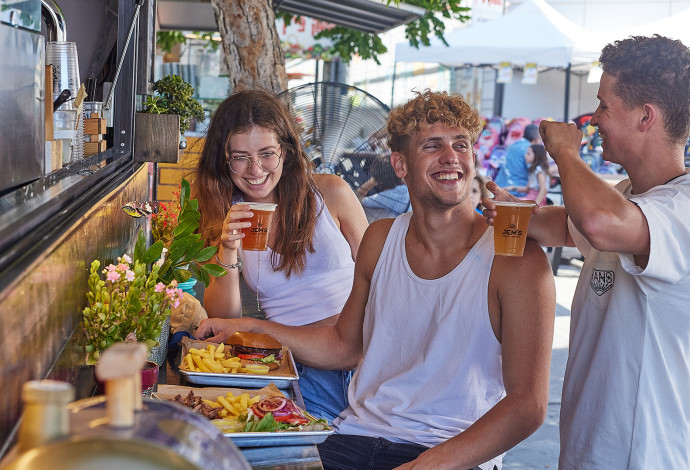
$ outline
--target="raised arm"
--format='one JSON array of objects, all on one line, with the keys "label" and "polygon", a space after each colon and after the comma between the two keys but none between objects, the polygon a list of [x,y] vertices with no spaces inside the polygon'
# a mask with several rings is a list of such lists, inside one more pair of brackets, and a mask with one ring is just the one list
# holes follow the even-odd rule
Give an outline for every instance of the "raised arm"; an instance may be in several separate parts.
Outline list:
[{"label": "raised arm", "polygon": [[227,267],[238,264],[238,251],[242,235],[239,230],[250,223],[238,221],[249,216],[247,205],[234,205],[228,212],[224,220],[220,239],[218,245],[217,259],[211,260],[215,263],[219,262],[223,264],[228,274],[222,277],[211,277],[209,285],[204,292],[204,307],[211,318],[237,318],[242,316],[242,306],[240,290],[240,269]]},{"label": "raised arm", "polygon": [[555,287],[549,264],[543,251],[535,242],[528,241],[524,256],[519,258],[496,256],[489,284],[489,309],[500,309],[500,325],[492,324],[502,345],[503,374],[506,396],[465,431],[443,443],[421,454],[418,459],[398,468],[407,470],[422,469],[471,468],[483,463],[515,446],[535,431],[544,422],[548,403],[548,388],[555,308]]},{"label": "raised arm", "polygon": [[649,230],[646,218],[639,208],[592,171],[580,157],[578,152],[581,133],[575,124],[543,121],[540,126],[540,131],[547,150],[558,165],[565,206],[574,225],[583,235],[593,247],[601,251],[613,251],[644,255],[649,254]]}]

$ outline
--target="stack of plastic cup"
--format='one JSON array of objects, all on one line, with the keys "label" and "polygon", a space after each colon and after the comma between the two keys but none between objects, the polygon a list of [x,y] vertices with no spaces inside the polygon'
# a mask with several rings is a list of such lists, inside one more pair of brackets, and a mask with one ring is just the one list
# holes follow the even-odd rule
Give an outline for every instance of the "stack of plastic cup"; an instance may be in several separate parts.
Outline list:
[{"label": "stack of plastic cup", "polygon": [[68,88],[71,92],[71,99],[60,106],[59,109],[74,109],[73,103],[81,84],[79,74],[78,60],[76,42],[46,42],[46,64],[54,66],[53,85],[53,102],[62,91]]}]

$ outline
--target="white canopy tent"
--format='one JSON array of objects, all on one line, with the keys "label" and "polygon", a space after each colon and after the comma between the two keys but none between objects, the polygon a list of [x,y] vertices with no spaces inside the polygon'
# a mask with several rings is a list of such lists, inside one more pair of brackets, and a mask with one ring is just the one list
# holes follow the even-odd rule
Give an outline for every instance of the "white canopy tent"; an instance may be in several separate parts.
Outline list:
[{"label": "white canopy tent", "polygon": [[551,7],[543,0],[528,0],[505,15],[494,20],[469,26],[452,32],[446,35],[447,46],[434,37],[430,46],[416,49],[408,44],[401,43],[396,45],[395,62],[429,62],[440,63],[447,66],[472,65],[490,65],[508,62],[516,66],[523,66],[527,63],[536,63],[539,68],[558,68],[566,70],[566,95],[564,117],[568,118],[569,87],[571,66],[581,64],[590,64],[598,59],[601,49],[606,42],[600,36],[584,29],[566,18]]},{"label": "white canopy tent", "polygon": [[674,39],[681,40],[685,45],[690,47],[690,7],[676,14],[654,22],[641,25],[611,34],[612,39],[621,39],[633,35],[639,35],[650,36],[656,33]]}]

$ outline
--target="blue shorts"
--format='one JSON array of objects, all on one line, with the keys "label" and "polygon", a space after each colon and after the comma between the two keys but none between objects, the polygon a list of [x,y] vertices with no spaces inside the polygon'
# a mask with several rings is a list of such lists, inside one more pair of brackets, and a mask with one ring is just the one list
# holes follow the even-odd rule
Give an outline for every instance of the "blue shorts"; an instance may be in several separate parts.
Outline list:
[{"label": "blue shorts", "polygon": [[324,418],[331,422],[348,406],[347,392],[352,376],[352,371],[328,370],[317,369],[297,363],[297,370],[299,374],[299,386],[307,411],[318,418]]}]

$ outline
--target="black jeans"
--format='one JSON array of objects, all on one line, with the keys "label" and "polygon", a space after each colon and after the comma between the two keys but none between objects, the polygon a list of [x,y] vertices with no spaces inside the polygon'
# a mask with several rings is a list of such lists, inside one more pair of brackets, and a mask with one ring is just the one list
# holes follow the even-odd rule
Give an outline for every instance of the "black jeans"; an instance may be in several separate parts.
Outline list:
[{"label": "black jeans", "polygon": [[335,434],[330,436],[322,443],[318,447],[324,470],[389,470],[415,459],[429,448],[421,445],[406,443],[395,443],[383,438],[342,434]]}]

